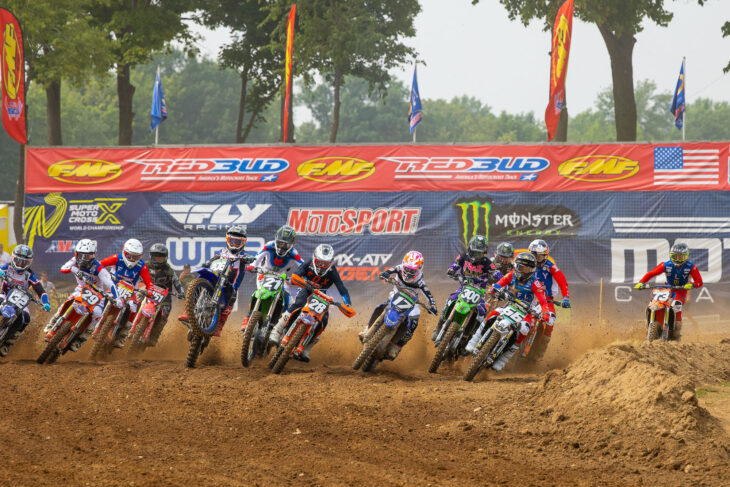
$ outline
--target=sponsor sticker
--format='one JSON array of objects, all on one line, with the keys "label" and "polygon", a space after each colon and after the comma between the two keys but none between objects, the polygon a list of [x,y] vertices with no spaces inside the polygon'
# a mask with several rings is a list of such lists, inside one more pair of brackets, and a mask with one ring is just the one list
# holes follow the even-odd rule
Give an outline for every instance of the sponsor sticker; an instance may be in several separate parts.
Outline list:
[{"label": "sponsor sticker", "polygon": [[378,280],[381,273],[391,258],[393,254],[366,254],[360,257],[355,254],[348,254],[342,253],[335,256],[334,262],[338,269],[341,278],[346,281],[369,281]]},{"label": "sponsor sticker", "polygon": [[356,181],[364,179],[372,175],[375,171],[375,163],[359,159],[348,157],[324,157],[307,161],[300,164],[297,168],[297,172],[299,176],[310,180],[325,183],[343,183]]},{"label": "sponsor sticker", "polygon": [[621,180],[628,178],[636,174],[639,170],[639,162],[624,157],[612,155],[589,155],[570,159],[561,163],[558,168],[558,172],[561,176],[578,181],[591,182],[605,182]]},{"label": "sponsor sticker", "polygon": [[15,27],[12,22],[8,22],[3,33],[2,60],[3,61],[2,82],[5,87],[5,92],[10,100],[15,100],[20,90],[21,77],[20,74],[22,67],[19,62],[20,56],[20,48]]},{"label": "sponsor sticker", "polygon": [[537,157],[397,157],[379,158],[396,164],[394,179],[399,180],[467,180],[524,181],[528,182],[537,180],[539,173],[547,169],[550,165],[548,159]]},{"label": "sponsor sticker", "polygon": [[299,235],[325,235],[329,236],[342,235],[362,235],[366,230],[373,235],[411,235],[416,233],[421,212],[421,208],[406,207],[402,208],[291,208],[287,219],[287,224],[293,227]]},{"label": "sponsor sticker", "polygon": [[236,158],[214,159],[199,158],[195,159],[131,159],[126,161],[143,166],[140,181],[147,181],[240,182],[276,182],[279,174],[289,168],[289,162],[283,159],[275,158]]},{"label": "sponsor sticker", "polygon": [[107,161],[95,159],[71,159],[53,163],[47,170],[48,176],[59,181],[71,184],[77,184],[88,185],[104,183],[118,178],[122,173],[121,165]]}]

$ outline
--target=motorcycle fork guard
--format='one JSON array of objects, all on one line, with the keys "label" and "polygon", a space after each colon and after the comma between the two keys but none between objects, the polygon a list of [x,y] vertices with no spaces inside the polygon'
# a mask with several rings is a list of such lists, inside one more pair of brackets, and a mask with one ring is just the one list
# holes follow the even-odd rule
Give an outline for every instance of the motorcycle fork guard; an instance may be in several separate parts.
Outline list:
[{"label": "motorcycle fork guard", "polygon": [[[456,313],[455,306],[452,306],[451,311],[448,316],[443,322],[443,323],[452,322]],[[437,342],[442,339],[446,331],[446,327],[442,326],[440,331],[435,341]]]}]

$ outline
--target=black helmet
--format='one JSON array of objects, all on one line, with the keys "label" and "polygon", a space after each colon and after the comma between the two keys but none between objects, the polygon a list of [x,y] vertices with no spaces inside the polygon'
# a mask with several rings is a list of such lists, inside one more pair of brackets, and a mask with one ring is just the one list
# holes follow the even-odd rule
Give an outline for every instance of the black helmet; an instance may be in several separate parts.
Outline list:
[{"label": "black helmet", "polygon": [[226,235],[227,248],[234,254],[237,254],[242,251],[246,243],[247,239],[247,231],[246,226],[242,225],[233,225],[227,230]]},{"label": "black helmet", "polygon": [[162,269],[167,262],[168,258],[168,249],[164,244],[160,243],[156,243],[151,246],[149,253],[150,257],[149,262],[151,268],[157,269]]},{"label": "black helmet", "polygon": [[293,248],[296,238],[295,230],[291,226],[285,225],[278,229],[275,236],[275,248],[276,254],[280,257],[284,257]]},{"label": "black helmet", "polygon": [[494,262],[496,268],[503,274],[507,274],[511,270],[514,257],[514,246],[510,243],[503,242],[498,245],[495,253]]},{"label": "black helmet", "polygon": [[689,257],[689,246],[684,242],[678,241],[671,247],[670,254],[670,259],[676,267],[681,267],[685,264]]},{"label": "black helmet", "polygon": [[514,264],[514,272],[519,281],[524,281],[533,275],[537,267],[537,259],[531,252],[521,252],[516,258]]},{"label": "black helmet", "polygon": [[468,244],[467,251],[467,258],[473,263],[477,261],[482,259],[486,254],[488,250],[488,242],[486,237],[481,235],[474,235],[470,240]]},{"label": "black helmet", "polygon": [[12,252],[11,264],[14,269],[19,272],[23,272],[29,268],[32,262],[33,258],[33,251],[29,246],[21,244],[15,247]]}]

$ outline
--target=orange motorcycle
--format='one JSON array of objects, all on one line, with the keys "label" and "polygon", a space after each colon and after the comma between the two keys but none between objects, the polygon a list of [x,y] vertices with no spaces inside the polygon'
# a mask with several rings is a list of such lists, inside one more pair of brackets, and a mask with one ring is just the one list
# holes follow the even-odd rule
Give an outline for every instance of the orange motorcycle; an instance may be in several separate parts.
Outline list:
[{"label": "orange motorcycle", "polygon": [[355,311],[347,305],[337,302],[332,298],[314,287],[298,275],[294,274],[291,277],[291,283],[299,287],[306,289],[311,292],[306,304],[296,317],[296,312],[292,313],[286,331],[276,352],[268,364],[274,374],[280,374],[291,357],[300,357],[306,346],[310,344],[319,333],[323,318],[333,304],[346,316],[351,317],[355,315]]},{"label": "orange motorcycle", "polygon": [[643,285],[636,289],[650,289],[651,300],[646,310],[647,330],[647,341],[652,341],[658,339],[661,334],[662,341],[666,342],[672,339],[674,325],[675,315],[672,305],[673,300],[672,291],[686,289],[682,286],[654,285],[641,284]]}]

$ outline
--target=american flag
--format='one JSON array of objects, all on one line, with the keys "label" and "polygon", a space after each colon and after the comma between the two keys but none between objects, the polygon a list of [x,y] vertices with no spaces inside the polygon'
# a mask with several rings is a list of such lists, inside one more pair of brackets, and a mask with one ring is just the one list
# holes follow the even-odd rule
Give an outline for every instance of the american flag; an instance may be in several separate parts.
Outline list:
[{"label": "american flag", "polygon": [[719,183],[719,149],[701,149],[687,150],[680,146],[672,147],[654,147],[654,185],[707,185]]}]

